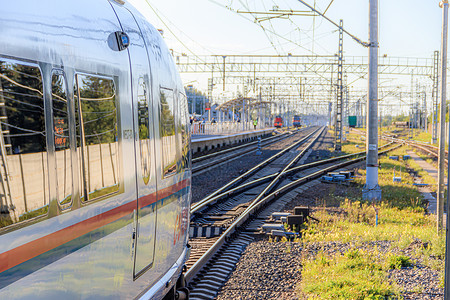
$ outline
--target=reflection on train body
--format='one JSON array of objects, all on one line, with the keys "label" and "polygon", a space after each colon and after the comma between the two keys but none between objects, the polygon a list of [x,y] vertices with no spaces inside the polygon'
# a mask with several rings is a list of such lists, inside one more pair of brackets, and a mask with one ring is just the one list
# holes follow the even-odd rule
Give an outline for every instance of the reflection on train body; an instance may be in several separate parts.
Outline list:
[{"label": "reflection on train body", "polygon": [[[67,95],[66,81],[63,72],[57,70],[52,73],[52,120],[51,133],[54,150],[54,160],[56,183],[56,196],[63,209],[69,207],[77,199],[72,196],[74,187],[72,162],[78,161],[79,178],[82,201],[87,201],[115,193],[119,190],[117,115],[114,80],[106,78],[77,74],[76,79],[74,103],[72,103]],[[0,88],[1,152],[7,155],[2,157],[1,179],[1,207],[3,212],[9,212],[9,218],[2,218],[1,227],[14,223],[47,214],[50,196],[47,187],[48,169],[47,165],[45,114],[42,87],[42,77],[38,67],[3,61],[0,64]],[[69,116],[69,107],[75,107],[75,124],[71,124]],[[70,126],[75,126],[76,137],[70,135]],[[74,150],[76,142],[76,152],[71,151],[71,145]]]},{"label": "reflection on train body", "polygon": [[[181,288],[183,266],[189,254],[188,233],[191,192],[190,147],[190,134],[186,96],[172,56],[159,32],[135,9],[126,1],[33,1],[10,1],[3,6],[0,25],[4,34],[0,50],[0,299],[108,299],[161,298]],[[128,39],[128,44],[118,48],[123,38]]]},{"label": "reflection on train body", "polygon": [[2,155],[1,180],[2,197],[1,202],[2,211],[10,212],[9,219],[3,219],[0,226],[4,226],[36,216],[47,213],[48,199],[46,192],[47,164],[46,147],[45,120],[43,94],[42,79],[41,72],[37,66],[20,64],[13,62],[0,61],[0,89],[1,153],[7,155]]}]

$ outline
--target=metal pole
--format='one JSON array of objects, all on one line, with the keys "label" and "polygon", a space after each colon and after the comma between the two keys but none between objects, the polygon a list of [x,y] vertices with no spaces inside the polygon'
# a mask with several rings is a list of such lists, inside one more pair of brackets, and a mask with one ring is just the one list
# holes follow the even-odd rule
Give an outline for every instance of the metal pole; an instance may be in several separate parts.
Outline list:
[{"label": "metal pole", "polygon": [[[445,127],[446,105],[446,86],[447,82],[446,78],[447,48],[447,39],[448,31],[447,33],[448,19],[448,0],[440,1],[440,7],[443,8],[442,23],[441,50],[441,66],[440,70],[441,74],[440,107],[439,146],[438,159],[438,180],[437,203],[438,201],[437,210],[437,228],[438,232],[443,229],[444,192],[445,186],[444,188],[445,148]],[[446,275],[446,284],[447,282],[447,273]],[[446,266],[447,264],[447,258],[446,260]]]},{"label": "metal pole", "polygon": [[340,20],[339,35],[338,60],[337,83],[336,111],[335,143],[335,151],[341,151],[342,147],[342,129],[343,123],[342,125],[343,88],[343,19]]},{"label": "metal pole", "polygon": [[226,81],[225,76],[225,65],[226,67],[225,62],[226,56],[222,56],[223,58],[223,91],[225,91],[225,79]]},{"label": "metal pole", "polygon": [[258,115],[258,126],[259,124],[258,128],[262,128],[261,124],[262,122],[262,104],[261,106],[262,99],[262,88],[260,85],[259,94],[259,98]]},{"label": "metal pole", "polygon": [[243,99],[242,106],[243,104],[241,119],[242,125],[242,127],[243,125],[242,130],[245,131],[245,99]]},{"label": "metal pole", "polygon": [[[439,181],[441,178],[441,171],[444,177],[444,171],[443,167],[444,165],[443,157],[445,153],[444,127],[445,121],[446,88],[447,80],[446,78],[447,56],[448,21],[448,0],[444,0],[440,2],[440,7],[443,8],[443,16],[441,50],[441,127],[440,125],[441,133],[441,138],[439,141],[440,146],[439,151],[439,173]],[[450,286],[449,288],[450,280],[449,261],[450,235],[449,229],[450,219],[450,196],[447,192],[447,204],[446,237],[445,267],[445,280],[444,299],[446,300],[450,299]],[[448,174],[447,181],[450,182],[450,164],[448,167]],[[443,208],[443,201],[438,202],[438,211],[441,204]],[[443,179],[439,186],[443,185]],[[448,158],[450,158],[450,152],[449,150]],[[440,212],[443,213],[443,209]],[[441,157],[441,152],[442,154],[442,160]],[[450,129],[449,134],[450,136]],[[439,223],[439,216],[438,221]]]},{"label": "metal pole", "polygon": [[369,9],[369,55],[368,78],[368,90],[367,109],[366,150],[367,155],[366,162],[366,183],[363,189],[363,198],[376,201],[381,201],[381,190],[378,184],[378,133],[377,120],[378,116],[377,112],[378,100],[378,0],[370,0]]},{"label": "metal pole", "polygon": [[438,107],[439,103],[438,98],[438,92],[439,74],[438,76],[439,70],[439,51],[435,51],[434,53],[433,66],[433,86],[432,90],[433,106],[433,114],[432,121],[433,125],[432,134],[432,143],[435,144],[437,143],[438,121]]},{"label": "metal pole", "polygon": [[329,102],[328,105],[328,116],[329,124],[329,128],[331,128],[332,122],[331,114],[332,112],[332,102]]}]

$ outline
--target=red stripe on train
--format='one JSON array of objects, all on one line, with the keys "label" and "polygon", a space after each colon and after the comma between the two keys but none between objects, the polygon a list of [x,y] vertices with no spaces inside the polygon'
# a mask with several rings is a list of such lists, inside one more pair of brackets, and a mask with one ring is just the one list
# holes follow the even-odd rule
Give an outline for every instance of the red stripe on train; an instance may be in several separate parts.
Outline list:
[{"label": "red stripe on train", "polygon": [[[136,200],[123,205],[85,220],[62,229],[5,252],[0,253],[0,273],[5,271],[35,257],[51,250],[81,236],[117,220],[131,213],[136,207]],[[158,192],[160,200],[186,187],[187,185],[187,180],[175,184]],[[141,197],[139,203],[139,209],[156,202],[156,195],[154,193],[149,195]]]}]

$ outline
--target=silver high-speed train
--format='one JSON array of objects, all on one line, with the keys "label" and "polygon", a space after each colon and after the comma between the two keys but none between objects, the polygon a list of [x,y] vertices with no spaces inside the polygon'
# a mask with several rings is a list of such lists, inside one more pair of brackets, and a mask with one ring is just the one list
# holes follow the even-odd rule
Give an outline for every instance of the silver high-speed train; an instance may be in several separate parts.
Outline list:
[{"label": "silver high-speed train", "polygon": [[0,10],[0,299],[167,299],[188,297],[182,273],[189,254],[188,236],[189,210],[191,194],[190,138],[186,96],[171,55],[158,31],[132,6],[122,0],[79,0],[75,1],[20,0],[3,2]]}]

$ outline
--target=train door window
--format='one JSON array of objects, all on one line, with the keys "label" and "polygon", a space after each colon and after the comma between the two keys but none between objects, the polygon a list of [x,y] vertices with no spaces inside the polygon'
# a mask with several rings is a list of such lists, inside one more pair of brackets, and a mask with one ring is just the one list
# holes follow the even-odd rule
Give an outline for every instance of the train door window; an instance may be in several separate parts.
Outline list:
[{"label": "train door window", "polygon": [[163,176],[166,177],[170,176],[176,173],[177,157],[177,153],[175,125],[175,103],[174,98],[173,91],[169,89],[161,88],[160,93],[160,132],[162,148],[163,168]]},{"label": "train door window", "polygon": [[48,210],[47,178],[48,178],[45,120],[42,77],[40,68],[36,65],[0,60],[0,154],[1,158],[0,171],[0,194],[0,228],[29,219],[47,214]]},{"label": "train door window", "polygon": [[180,142],[182,146],[182,150],[181,169],[185,169],[189,168],[190,154],[190,143],[189,145],[190,138],[190,134],[189,121],[187,103],[186,97],[183,93],[179,93],[178,105],[179,117],[179,131],[181,136],[181,140]]},{"label": "train door window", "polygon": [[54,71],[52,75],[52,101],[53,123],[53,133],[55,148],[56,176],[57,188],[57,198],[60,204],[65,205],[70,205],[72,192],[72,174],[71,157],[69,133],[68,102],[66,84],[64,74],[60,71]]},{"label": "train door window", "polygon": [[138,85],[138,117],[139,135],[140,147],[141,167],[143,180],[146,185],[149,182],[151,173],[151,140],[149,124],[149,106],[148,91],[146,82],[144,78],[140,78]]},{"label": "train door window", "polygon": [[78,156],[80,160],[82,189],[82,201],[86,201],[95,199],[118,192],[119,188],[118,160],[118,130],[115,85],[112,79],[94,76],[76,74],[77,93],[76,100],[76,119]]}]

